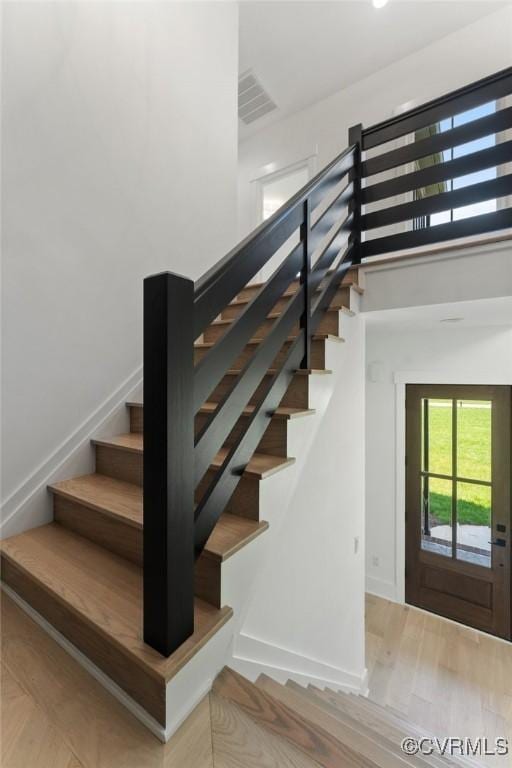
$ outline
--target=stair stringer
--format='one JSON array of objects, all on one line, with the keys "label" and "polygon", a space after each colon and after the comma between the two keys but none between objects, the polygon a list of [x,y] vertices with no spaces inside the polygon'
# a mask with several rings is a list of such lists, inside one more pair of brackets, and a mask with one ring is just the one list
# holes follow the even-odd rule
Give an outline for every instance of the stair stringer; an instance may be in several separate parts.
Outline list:
[{"label": "stair stringer", "polygon": [[[285,472],[262,483],[260,491],[260,516],[270,523],[269,531],[246,552],[242,563],[226,563],[223,570],[223,603],[233,606],[235,612],[233,656],[228,663],[252,680],[263,672],[281,682],[287,679],[365,693],[367,688],[364,652],[364,318],[356,315],[342,318],[345,344],[332,340],[326,340],[326,367],[334,372],[331,376],[312,376],[311,406],[316,410],[315,416],[290,424],[288,454],[296,457],[296,463]],[[315,572],[322,564],[322,548],[328,549],[330,559],[325,565],[335,582],[339,572],[332,544],[325,540],[332,522],[331,535],[338,538],[339,559],[349,562],[350,588],[357,590],[357,599],[347,600],[347,588],[339,590],[339,584],[331,590],[332,609],[321,616],[313,609],[321,585],[315,582]],[[326,455],[332,473],[332,454],[336,454],[336,477],[332,483],[314,468],[315,456]],[[309,546],[315,550],[315,566],[309,575],[307,557],[301,569],[289,549],[298,546],[307,553]],[[311,522],[323,516],[324,530],[316,538],[303,522]],[[293,570],[291,591],[283,585],[281,576],[287,567]],[[324,632],[333,632],[332,643],[315,642],[314,636],[322,636]],[[345,621],[331,622],[333,610],[349,613]],[[327,520],[332,514],[336,494],[340,499],[338,519]],[[317,622],[314,632],[309,631],[309,645],[300,641],[308,635],[307,626],[310,621]],[[349,504],[352,510],[349,521],[344,521],[343,510]],[[332,429],[333,420],[339,421],[339,429]],[[358,540],[358,552],[354,553],[354,538]],[[349,649],[343,642],[350,635]],[[341,601],[337,597],[337,591],[342,591]]]}]

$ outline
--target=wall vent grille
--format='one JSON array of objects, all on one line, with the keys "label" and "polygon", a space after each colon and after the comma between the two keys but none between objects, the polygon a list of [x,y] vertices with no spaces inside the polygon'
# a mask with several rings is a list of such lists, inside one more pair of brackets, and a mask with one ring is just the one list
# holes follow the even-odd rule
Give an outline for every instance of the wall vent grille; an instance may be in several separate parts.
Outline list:
[{"label": "wall vent grille", "polygon": [[268,113],[278,108],[250,69],[239,75],[238,86],[238,113],[239,117],[244,123],[249,124],[262,117]]}]

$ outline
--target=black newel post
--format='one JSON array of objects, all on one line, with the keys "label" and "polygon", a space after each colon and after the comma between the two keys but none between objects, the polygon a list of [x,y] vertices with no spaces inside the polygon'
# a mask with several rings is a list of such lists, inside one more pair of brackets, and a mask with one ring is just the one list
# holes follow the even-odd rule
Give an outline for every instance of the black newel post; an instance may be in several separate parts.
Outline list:
[{"label": "black newel post", "polygon": [[194,438],[193,387],[194,362],[193,313],[194,285],[191,280],[169,273],[161,273],[144,279],[144,389],[143,528],[143,585],[144,641],[165,656],[171,655],[194,631],[194,493],[193,480]]},{"label": "black newel post", "polygon": [[349,128],[349,146],[356,146],[355,153],[354,166],[351,172],[351,178],[354,188],[354,194],[351,203],[351,210],[354,216],[353,220],[351,237],[353,245],[353,252],[352,261],[357,264],[361,262],[361,181],[362,177],[361,168],[362,142],[362,123]]}]

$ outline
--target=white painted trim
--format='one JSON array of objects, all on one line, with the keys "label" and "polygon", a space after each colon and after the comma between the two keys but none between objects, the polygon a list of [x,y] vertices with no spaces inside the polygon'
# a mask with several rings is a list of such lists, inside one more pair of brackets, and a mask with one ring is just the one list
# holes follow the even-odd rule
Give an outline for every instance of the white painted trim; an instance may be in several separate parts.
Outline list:
[{"label": "white painted trim", "polygon": [[[395,600],[401,604],[405,604],[405,538],[406,534],[405,515],[405,464],[406,448],[405,415],[406,384],[470,385],[499,385],[510,386],[512,382],[504,377],[488,375],[484,372],[467,371],[455,373],[451,371],[396,371],[394,375],[395,389]],[[377,592],[377,596],[383,596]]]},{"label": "white painted trim", "polygon": [[27,603],[13,590],[9,586],[2,582],[1,587],[4,592],[32,619],[60,646],[98,682],[124,706],[162,742],[166,742],[171,734],[144,709],[98,667],[85,656],[81,651],[59,632],[42,616]]},{"label": "white painted trim", "polygon": [[366,592],[377,597],[393,602],[403,603],[403,600],[397,599],[397,588],[396,583],[371,576],[366,576]]},{"label": "white painted trim", "polygon": [[256,188],[256,203],[257,207],[255,213],[256,224],[257,226],[263,222],[263,185],[271,181],[276,180],[287,175],[304,168],[308,171],[308,182],[316,175],[317,161],[317,155],[316,153],[300,159],[280,168],[273,169],[264,173],[257,178],[252,180]]},{"label": "white painted trim", "polygon": [[24,508],[33,496],[47,485],[50,480],[64,463],[83,445],[88,442],[93,435],[102,425],[125,401],[128,396],[142,381],[142,366],[140,366],[126,378],[112,395],[105,399],[95,411],[88,417],[2,502],[0,510],[1,525],[2,529],[18,512]]},{"label": "white painted trim", "polygon": [[507,234],[499,233],[495,239],[490,239],[489,234],[464,239],[452,241],[446,241],[426,247],[420,247],[406,251],[390,252],[384,256],[372,257],[358,265],[358,270],[360,274],[398,269],[421,263],[421,265],[470,256],[484,255],[491,252],[511,249],[512,230],[506,230]]},{"label": "white painted trim", "polygon": [[206,695],[210,693],[213,683],[212,679],[208,678],[206,682],[196,690],[193,696],[184,700],[181,707],[172,710],[170,713],[167,706],[167,725],[163,733],[162,741],[167,742],[175,734],[178,729],[196,708]]},{"label": "white painted trim", "polygon": [[329,665],[293,651],[245,634],[240,634],[236,641],[236,648],[231,662],[234,666],[254,680],[259,674],[264,673],[281,682],[291,679],[301,684],[312,684],[323,688],[328,687],[347,691],[360,693],[366,689],[367,677],[366,669],[360,674],[348,671]]},{"label": "white painted trim", "polygon": [[472,370],[456,372],[450,371],[396,371],[394,374],[394,380],[395,384],[419,384],[459,385],[510,386],[512,383],[508,377],[502,376],[490,375],[484,372],[476,372]]},{"label": "white painted trim", "polygon": [[310,152],[299,156],[297,159],[279,163],[271,162],[261,167],[257,175],[250,179],[250,183],[268,180],[273,175],[277,176],[307,164],[309,165],[311,171],[316,171],[318,156],[318,145],[315,145]]}]

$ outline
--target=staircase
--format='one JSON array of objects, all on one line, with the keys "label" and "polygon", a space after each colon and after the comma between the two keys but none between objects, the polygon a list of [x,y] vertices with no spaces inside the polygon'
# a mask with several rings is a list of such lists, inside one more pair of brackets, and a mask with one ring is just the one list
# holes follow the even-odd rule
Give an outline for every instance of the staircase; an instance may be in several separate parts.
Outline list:
[{"label": "staircase", "polygon": [[[512,92],[512,70],[505,71],[370,128],[352,127],[347,148],[278,211],[196,282],[168,272],[144,280],[144,402],[129,402],[130,433],[93,440],[96,472],[52,484],[54,521],[1,542],[2,578],[6,590],[110,687],[160,737],[166,739],[208,690],[219,669],[230,659],[248,600],[246,593],[262,565],[253,555],[269,526],[261,517],[262,484],[295,463],[288,453],[289,425],[316,418],[313,381],[328,374],[328,350],[343,340],[340,322],[357,310],[362,258],[512,227],[511,207],[437,226],[416,226],[432,214],[468,203],[512,195],[512,174],[505,173],[491,181],[433,195],[414,194],[453,178],[512,161],[512,140],[450,161],[419,167],[418,160],[512,127],[512,107],[426,137],[416,131]],[[279,727],[287,728],[298,749],[320,765],[388,765],[406,762],[392,741],[401,726],[386,715],[386,733],[377,709],[364,710],[365,704],[340,697],[259,680],[256,688],[227,670],[217,680],[214,697],[280,738]],[[254,280],[287,243],[291,249],[263,284]],[[384,228],[399,223],[400,233],[381,235]],[[303,715],[315,726],[303,729]],[[412,163],[413,172],[395,173]]]},{"label": "staircase", "polygon": [[246,768],[265,766],[344,768],[434,768],[478,765],[474,759],[438,754],[408,756],[401,748],[402,740],[407,737],[421,738],[430,736],[422,728],[404,720],[400,715],[361,696],[327,690],[322,691],[312,686],[305,688],[291,681],[283,685],[262,674],[254,684],[226,667],[216,679],[210,696],[213,756],[223,766],[242,765]]},{"label": "staircase", "polygon": [[[233,607],[222,605],[223,565],[267,530],[269,524],[260,518],[260,483],[291,465],[295,459],[287,454],[287,431],[291,420],[315,417],[314,402],[310,402],[310,378],[329,374],[325,367],[325,344],[342,341],[340,323],[343,315],[350,316],[359,292],[356,268],[346,276],[312,341],[313,369],[297,370],[247,466],[226,510],[219,519],[194,567],[194,633],[167,658],[144,643],[142,586],[143,520],[142,466],[143,458],[143,403],[127,402],[131,432],[93,441],[96,472],[51,484],[54,521],[1,542],[3,582],[14,595],[43,618],[166,730],[169,724],[166,712],[166,692],[168,684],[233,616]],[[246,358],[268,332],[298,285],[293,282],[235,363],[197,413],[194,427],[198,433],[240,374]],[[199,359],[218,337],[219,331],[234,321],[260,286],[252,286],[241,293],[204,332],[204,341],[195,342],[195,354]],[[218,470],[234,441],[243,433],[260,395],[256,391],[195,492],[198,498]],[[298,327],[291,332],[290,342],[299,331]],[[265,378],[274,374],[271,368]]]}]

